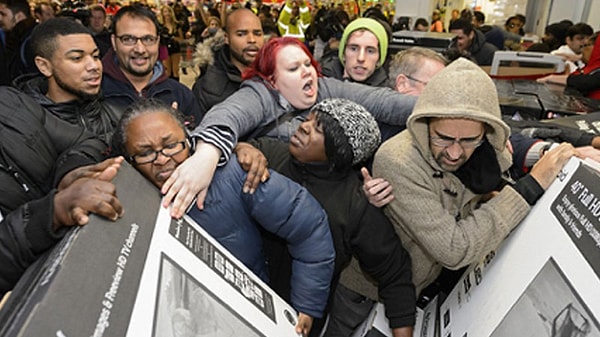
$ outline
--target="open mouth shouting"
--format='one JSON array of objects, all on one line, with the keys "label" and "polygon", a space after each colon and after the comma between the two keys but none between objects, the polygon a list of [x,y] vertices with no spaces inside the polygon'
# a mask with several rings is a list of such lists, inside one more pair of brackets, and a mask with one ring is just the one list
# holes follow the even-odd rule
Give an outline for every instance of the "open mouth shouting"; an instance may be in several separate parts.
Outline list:
[{"label": "open mouth shouting", "polygon": [[314,81],[311,79],[304,84],[304,85],[302,89],[305,94],[306,95],[310,97],[314,96],[316,93],[316,89]]}]

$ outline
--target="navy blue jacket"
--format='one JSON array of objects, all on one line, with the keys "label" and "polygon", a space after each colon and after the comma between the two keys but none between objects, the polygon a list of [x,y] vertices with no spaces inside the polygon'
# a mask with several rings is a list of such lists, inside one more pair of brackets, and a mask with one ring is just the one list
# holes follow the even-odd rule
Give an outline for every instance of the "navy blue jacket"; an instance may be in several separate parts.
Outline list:
[{"label": "navy blue jacket", "polygon": [[194,206],[188,214],[234,255],[266,282],[267,272],[265,258],[262,253],[262,241],[258,225],[286,240],[289,251],[292,257],[291,302],[295,309],[314,317],[322,317],[329,294],[329,288],[334,268],[335,252],[326,214],[319,204],[303,187],[273,171],[268,181],[261,183],[254,194],[242,193],[243,185],[247,174],[235,158],[216,171],[205,200],[203,211]]}]

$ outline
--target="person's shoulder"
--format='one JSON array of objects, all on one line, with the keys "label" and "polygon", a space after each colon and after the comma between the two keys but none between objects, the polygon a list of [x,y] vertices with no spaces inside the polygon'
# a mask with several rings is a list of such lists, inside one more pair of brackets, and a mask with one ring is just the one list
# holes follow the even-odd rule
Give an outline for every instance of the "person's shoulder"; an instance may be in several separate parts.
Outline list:
[{"label": "person's shoulder", "polygon": [[191,89],[177,80],[171,78],[167,78],[169,79],[166,79],[165,84],[172,90],[177,93],[185,96],[189,95],[193,97],[193,93]]},{"label": "person's shoulder", "polygon": [[206,71],[204,75],[198,78],[194,84],[194,88],[199,92],[203,92],[203,91],[215,94],[221,93],[229,84],[239,87],[242,81],[238,82],[232,81],[228,75],[227,69],[220,64],[217,63],[207,66]]},{"label": "person's shoulder", "polygon": [[[230,160],[224,165],[217,168],[215,172],[215,176],[213,180],[216,182],[223,181],[227,181],[227,184],[242,185],[245,180],[246,173],[241,166],[235,153],[232,153]],[[240,188],[240,193],[242,191]]]},{"label": "person's shoulder", "polygon": [[418,153],[420,155],[414,143],[413,137],[408,130],[404,130],[386,141],[381,145],[375,154],[374,161],[377,162],[383,162],[388,163],[385,165],[393,165],[395,170],[401,167],[413,166]]},{"label": "person's shoulder", "polygon": [[484,43],[484,48],[486,48],[491,51],[495,52],[495,51],[499,50],[497,46],[490,42],[486,41]]},{"label": "person's shoulder", "polygon": [[269,91],[269,89],[263,80],[258,78],[251,78],[253,79],[248,79],[243,81],[240,86],[240,90],[239,91],[243,92],[249,90],[255,91],[260,95],[266,94],[270,96]]},{"label": "person's shoulder", "polygon": [[347,86],[352,86],[353,83],[346,82],[335,78],[333,77],[327,77],[323,76],[318,78],[319,96],[321,96],[321,91],[325,90],[326,91],[322,93],[327,96],[326,92],[329,90],[342,87],[343,88]]},{"label": "person's shoulder", "polygon": [[11,97],[25,95],[27,94],[24,91],[17,89],[11,86],[0,86],[0,97],[3,102],[6,96],[7,97]]},{"label": "person's shoulder", "polygon": [[559,47],[559,48],[552,51],[550,53],[554,55],[557,54],[575,54],[572,50],[568,45],[563,45]]},{"label": "person's shoulder", "polygon": [[106,95],[106,92],[110,92],[115,91],[120,92],[127,91],[131,91],[131,86],[127,82],[123,81],[117,77],[117,75],[107,71],[103,71],[103,74],[101,84],[102,90]]},{"label": "person's shoulder", "polygon": [[341,62],[337,55],[330,55],[323,58],[321,62],[322,74],[327,77],[335,78],[341,80],[342,80],[344,67]]},{"label": "person's shoulder", "polygon": [[408,130],[403,130],[386,141],[382,145],[381,143],[380,149],[384,148],[388,148],[389,150],[406,151],[406,149],[412,147],[413,138],[411,134]]},{"label": "person's shoulder", "polygon": [[4,105],[6,108],[0,108],[0,114],[4,116],[21,115],[28,115],[26,114],[16,114],[15,111],[21,111],[25,109],[30,113],[34,113],[34,111],[43,111],[42,107],[35,99],[25,92],[16,88],[8,86],[0,86],[0,106]]},{"label": "person's shoulder", "polygon": [[365,83],[366,84],[370,86],[379,87],[383,87],[388,88],[389,77],[388,73],[385,68],[381,67],[378,67],[374,72],[367,80]]}]

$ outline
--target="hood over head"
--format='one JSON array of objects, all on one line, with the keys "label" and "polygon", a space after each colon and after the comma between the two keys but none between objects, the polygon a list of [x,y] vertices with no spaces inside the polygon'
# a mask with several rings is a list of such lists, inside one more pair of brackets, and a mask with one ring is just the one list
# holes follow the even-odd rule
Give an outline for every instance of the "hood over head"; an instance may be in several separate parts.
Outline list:
[{"label": "hood over head", "polygon": [[464,58],[459,58],[437,74],[430,80],[417,101],[412,114],[407,121],[407,128],[415,140],[420,151],[424,157],[433,159],[429,145],[429,133],[428,126],[430,118],[460,118],[480,121],[486,124],[486,137],[489,142],[498,155],[498,159],[503,170],[507,169],[510,164],[510,156],[506,157],[506,144],[510,131],[509,127],[502,121],[496,88],[490,77],[476,64]]}]

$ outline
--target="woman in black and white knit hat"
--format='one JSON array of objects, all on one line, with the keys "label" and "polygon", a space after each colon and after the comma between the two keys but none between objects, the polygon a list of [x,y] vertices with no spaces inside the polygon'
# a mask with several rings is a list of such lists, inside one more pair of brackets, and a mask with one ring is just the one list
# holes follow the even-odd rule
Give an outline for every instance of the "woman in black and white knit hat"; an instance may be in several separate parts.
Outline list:
[{"label": "woman in black and white knit hat", "polygon": [[[371,157],[381,142],[381,137],[377,123],[370,113],[362,106],[346,99],[326,99],[316,105],[313,109],[314,117],[316,121],[322,128],[324,136],[325,153],[332,169],[342,170],[349,169]],[[293,154],[292,146],[290,148]],[[302,127],[298,130],[301,132]]]},{"label": "woman in black and white knit hat", "polygon": [[[353,256],[357,257],[363,271],[377,281],[379,298],[385,304],[386,314],[392,329],[412,335],[416,299],[412,278],[410,257],[405,251],[390,222],[380,209],[369,204],[362,190],[362,184],[353,167],[369,158],[380,144],[380,134],[375,119],[363,106],[345,99],[325,99],[314,106],[308,116],[291,138],[289,144],[272,138],[262,138],[251,142],[263,152],[269,163],[269,167],[302,185],[317,199],[327,214],[336,253],[331,296],[332,303],[326,335],[349,336],[354,328],[365,319],[373,303],[366,296],[376,297],[377,295],[356,292],[350,289],[360,290],[356,283],[362,280],[354,279],[339,285],[337,281],[342,271],[347,267]],[[289,284],[289,261],[286,261],[287,248],[283,243],[279,244],[266,240],[265,253],[269,262],[269,270],[271,274],[271,286],[285,298],[285,290],[278,288],[278,284]],[[310,336],[317,336],[323,321],[318,319]],[[249,145],[241,143],[236,149],[240,158],[247,154],[239,153]],[[361,298],[357,303],[351,299]]]}]

